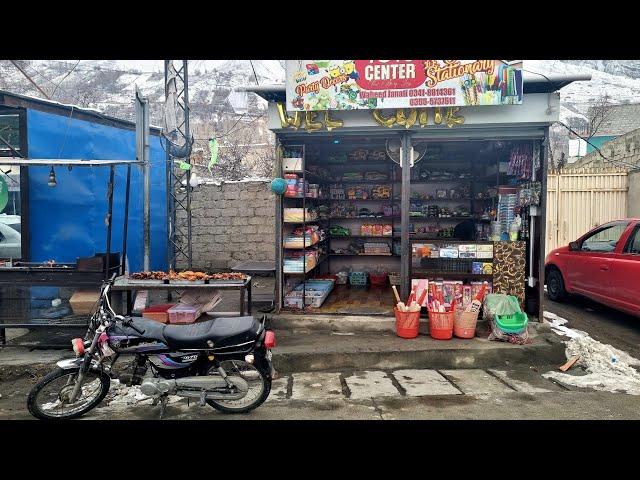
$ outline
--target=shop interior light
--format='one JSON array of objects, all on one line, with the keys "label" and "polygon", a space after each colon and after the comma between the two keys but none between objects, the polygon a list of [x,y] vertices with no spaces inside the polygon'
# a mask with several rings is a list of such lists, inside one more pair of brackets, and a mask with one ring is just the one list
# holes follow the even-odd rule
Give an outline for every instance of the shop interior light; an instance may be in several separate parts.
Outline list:
[{"label": "shop interior light", "polygon": [[340,142],[340,140],[338,139],[334,139],[333,142],[335,144],[339,144]]},{"label": "shop interior light", "polygon": [[48,184],[49,187],[56,187],[57,185],[56,177],[55,172],[52,165],[49,175]]}]

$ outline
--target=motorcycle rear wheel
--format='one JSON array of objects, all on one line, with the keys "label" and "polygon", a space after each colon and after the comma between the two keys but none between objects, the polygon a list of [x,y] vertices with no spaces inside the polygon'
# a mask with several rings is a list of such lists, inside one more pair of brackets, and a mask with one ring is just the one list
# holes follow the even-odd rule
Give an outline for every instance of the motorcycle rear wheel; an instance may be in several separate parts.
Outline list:
[{"label": "motorcycle rear wheel", "polygon": [[[71,392],[76,377],[80,368],[73,369],[57,369],[44,377],[33,387],[28,396],[27,403],[29,412],[36,418],[46,420],[65,420],[80,417],[97,406],[106,396],[110,387],[110,377],[104,372],[87,371],[79,399],[71,405],[66,399]],[[46,391],[53,386],[52,391]],[[41,402],[49,400],[46,404]],[[67,411],[65,412],[65,405],[67,405]]]},{"label": "motorcycle rear wheel", "polygon": [[[207,400],[208,404],[215,409],[226,414],[239,414],[246,413],[258,407],[268,398],[271,388],[271,379],[266,376],[258,369],[255,366],[240,360],[228,360],[221,362],[221,366],[229,376],[241,376],[249,385],[249,390],[246,396],[237,400]],[[208,374],[211,375],[218,375],[217,370],[211,369]]]}]

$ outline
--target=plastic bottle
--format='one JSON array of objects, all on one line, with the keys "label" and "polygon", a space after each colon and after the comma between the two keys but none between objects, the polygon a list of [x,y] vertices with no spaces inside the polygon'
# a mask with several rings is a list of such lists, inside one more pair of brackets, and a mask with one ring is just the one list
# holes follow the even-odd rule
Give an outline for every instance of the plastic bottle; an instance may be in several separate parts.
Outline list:
[{"label": "plastic bottle", "polygon": [[522,219],[521,219],[520,215],[516,215],[513,221],[510,226],[509,231],[510,240],[513,241],[517,241],[518,239],[519,231],[521,227],[522,223]]}]

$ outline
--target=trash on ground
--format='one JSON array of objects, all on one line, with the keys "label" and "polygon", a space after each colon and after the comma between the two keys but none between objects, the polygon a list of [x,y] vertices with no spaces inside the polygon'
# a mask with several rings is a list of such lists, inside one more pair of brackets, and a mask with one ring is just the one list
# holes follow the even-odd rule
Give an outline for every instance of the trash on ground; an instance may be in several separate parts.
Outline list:
[{"label": "trash on ground", "polygon": [[560,383],[581,388],[589,388],[601,391],[616,392],[622,392],[633,395],[640,395],[640,374],[633,366],[640,366],[640,361],[626,353],[610,345],[604,344],[592,338],[585,332],[574,330],[565,326],[567,320],[549,312],[544,312],[544,319],[556,333],[570,337],[566,342],[566,356],[570,359],[580,357],[573,363],[584,368],[587,374],[578,376],[573,374],[551,371],[542,375],[546,378],[554,380]]}]

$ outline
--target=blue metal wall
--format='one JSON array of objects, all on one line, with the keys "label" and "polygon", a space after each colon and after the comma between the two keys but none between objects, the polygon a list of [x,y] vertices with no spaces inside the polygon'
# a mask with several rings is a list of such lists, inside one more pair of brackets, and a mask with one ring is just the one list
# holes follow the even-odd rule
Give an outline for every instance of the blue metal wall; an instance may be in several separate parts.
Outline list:
[{"label": "blue metal wall", "polygon": [[[32,167],[29,171],[29,220],[31,261],[39,262],[51,259],[61,262],[75,262],[77,258],[106,251],[106,235],[105,216],[108,210],[107,188],[110,167],[77,167],[70,171],[65,167],[56,168],[57,187],[47,186],[49,167]],[[28,110],[27,120],[29,158],[99,159],[136,159],[135,132],[82,120],[70,119],[66,116]],[[165,270],[167,266],[166,157],[158,136],[151,136],[150,149],[151,165],[151,269]],[[143,176],[141,167],[132,165],[127,252],[131,272],[141,270],[143,265]],[[121,252],[126,184],[126,166],[116,166],[113,215],[112,252]]]}]

